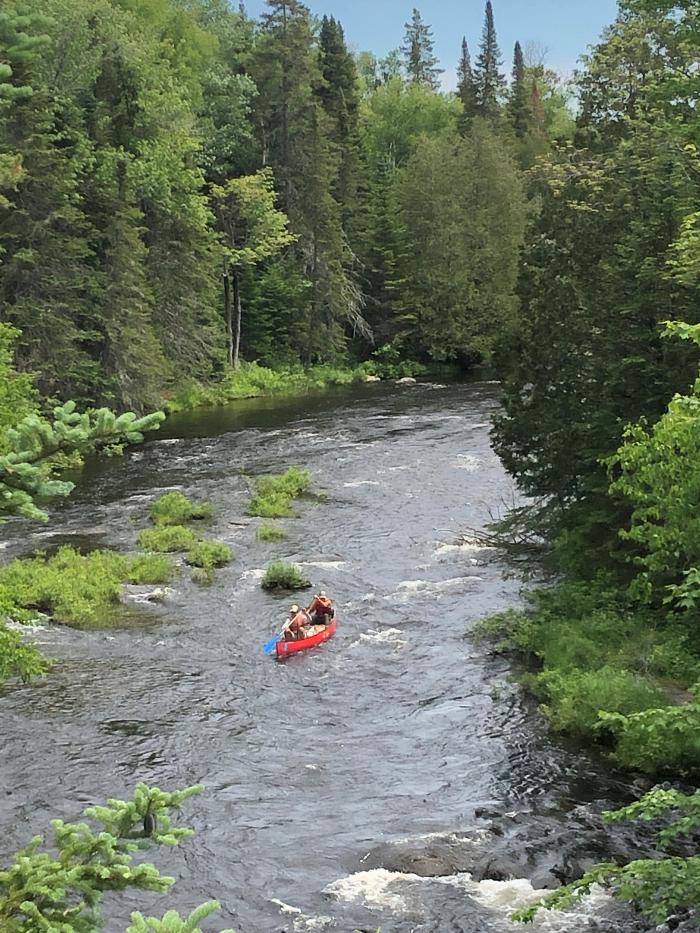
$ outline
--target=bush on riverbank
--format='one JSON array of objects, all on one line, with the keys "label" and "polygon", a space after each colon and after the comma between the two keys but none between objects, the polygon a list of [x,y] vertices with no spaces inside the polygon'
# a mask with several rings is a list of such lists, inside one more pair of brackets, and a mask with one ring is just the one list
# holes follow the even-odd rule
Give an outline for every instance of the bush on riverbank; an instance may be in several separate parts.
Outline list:
[{"label": "bush on riverbank", "polygon": [[280,590],[292,591],[303,590],[311,587],[311,581],[305,578],[299,567],[282,561],[277,561],[268,565],[261,583],[262,588],[269,591]]},{"label": "bush on riverbank", "polygon": [[155,526],[174,526],[183,525],[191,521],[197,521],[208,520],[213,516],[214,510],[213,506],[207,502],[195,503],[182,493],[176,491],[163,494],[154,501],[151,507],[151,516]]},{"label": "bush on riverbank", "polygon": [[[49,616],[53,621],[78,627],[94,627],[113,623],[118,616],[124,583],[128,581],[149,584],[162,583],[172,575],[172,568],[167,568],[162,559],[153,561],[143,555],[134,557],[103,550],[82,554],[70,547],[64,545],[51,557],[40,556],[15,560],[0,569],[0,601],[2,605]],[[8,616],[15,617],[10,607],[5,611]],[[26,611],[22,615],[26,620]]]},{"label": "bush on riverbank", "polygon": [[477,627],[477,635],[493,640],[498,650],[519,652],[530,666],[541,669],[524,677],[524,684],[543,701],[542,710],[555,730],[592,740],[613,740],[617,759],[624,765],[656,773],[676,768],[687,771],[700,770],[700,741],[687,741],[698,718],[697,704],[671,705],[670,685],[682,701],[688,697],[682,692],[700,679],[700,660],[695,639],[686,628],[653,609],[635,604],[625,592],[592,583],[568,584],[530,594],[524,611],[509,611],[487,619]]},{"label": "bush on riverbank", "polygon": [[248,507],[248,515],[267,518],[275,518],[288,517],[292,515],[291,502],[307,492],[311,485],[311,476],[310,471],[292,467],[283,474],[259,477],[256,481],[254,494]]}]

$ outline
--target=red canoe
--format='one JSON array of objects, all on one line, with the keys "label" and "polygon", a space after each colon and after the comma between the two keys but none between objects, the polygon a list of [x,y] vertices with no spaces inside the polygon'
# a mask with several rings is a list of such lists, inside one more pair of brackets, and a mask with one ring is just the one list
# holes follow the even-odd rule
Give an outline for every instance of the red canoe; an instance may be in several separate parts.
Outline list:
[{"label": "red canoe", "polygon": [[334,614],[332,622],[322,631],[310,637],[296,641],[287,641],[283,639],[277,642],[276,647],[276,652],[277,658],[283,658],[295,653],[309,649],[321,644],[331,638],[335,633],[337,626],[337,615]]}]

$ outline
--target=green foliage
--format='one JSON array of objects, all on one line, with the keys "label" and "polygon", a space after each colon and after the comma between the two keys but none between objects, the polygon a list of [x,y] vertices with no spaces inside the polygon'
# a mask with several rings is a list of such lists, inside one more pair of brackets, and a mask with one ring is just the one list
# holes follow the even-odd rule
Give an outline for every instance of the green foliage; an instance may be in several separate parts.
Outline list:
[{"label": "green foliage", "polygon": [[[0,686],[7,680],[16,677],[25,682],[34,676],[39,676],[45,673],[48,667],[47,660],[35,645],[27,642],[17,630],[11,629],[0,619]],[[2,614],[12,616],[17,614],[14,606],[4,604],[7,596],[3,593],[1,598],[3,602]]]},{"label": "green foliage", "polygon": [[603,884],[613,889],[618,897],[631,902],[640,910],[659,923],[680,909],[695,908],[700,901],[700,857],[692,855],[687,857],[670,856],[664,851],[677,839],[692,836],[700,826],[700,792],[688,795],[672,790],[653,790],[639,801],[619,810],[606,813],[604,818],[610,822],[629,820],[653,821],[670,820],[668,826],[657,833],[664,857],[634,861],[622,866],[611,864],[598,865],[577,881],[556,891],[529,908],[517,912],[513,919],[530,922],[540,909],[565,909],[590,892],[592,884]]},{"label": "green foliage", "polygon": [[171,559],[164,555],[154,553],[137,556],[130,561],[128,572],[128,579],[130,583],[140,585],[146,584],[151,585],[169,583],[175,574],[175,567]]},{"label": "green foliage", "polygon": [[600,714],[601,727],[611,731],[617,739],[616,756],[624,766],[652,773],[700,773],[700,704],[697,700],[680,706],[653,708],[625,715],[624,711]]},{"label": "green foliage", "polygon": [[[202,933],[198,924],[212,914],[220,909],[220,904],[214,900],[202,905],[190,914],[187,919],[183,919],[177,911],[168,911],[161,921],[154,917],[146,918],[139,912],[132,913],[131,918],[132,924],[127,928],[126,933]],[[234,930],[226,930],[221,933],[234,933]]]},{"label": "green foliage", "polygon": [[157,429],[165,416],[159,411],[141,418],[130,412],[118,416],[108,409],[101,409],[93,413],[78,413],[74,401],[53,410],[53,420],[49,421],[35,414],[29,415],[5,430],[1,447],[5,450],[0,457],[0,515],[18,514],[32,519],[47,520],[47,514],[36,505],[35,500],[40,497],[66,496],[73,490],[73,483],[53,479],[50,476],[52,461],[58,454],[86,453],[124,442],[139,443],[143,440],[144,432]]},{"label": "green foliage", "polygon": [[[174,846],[193,835],[193,830],[172,826],[171,812],[180,808],[183,802],[204,788],[198,785],[170,793],[139,783],[130,801],[112,799],[105,805],[85,809],[86,822],[67,823],[59,819],[53,820],[53,851],[44,847],[42,836],[37,836],[17,855],[13,864],[0,871],[0,926],[5,933],[37,933],[48,930],[70,933],[93,933],[103,927],[100,905],[104,894],[133,888],[159,893],[168,891],[175,879],[162,875],[151,863],[134,863],[134,854],[152,844]],[[211,904],[191,915],[197,922],[210,912]],[[173,928],[179,931],[192,930],[187,926]],[[94,830],[88,821],[98,826]]]},{"label": "green foliage", "polygon": [[151,506],[151,516],[155,525],[162,526],[182,525],[188,522],[209,519],[213,516],[214,510],[213,506],[208,502],[197,503],[193,502],[186,496],[179,492],[170,492],[159,496]]},{"label": "green foliage", "polygon": [[289,517],[293,514],[291,506],[293,500],[307,492],[311,485],[311,475],[309,471],[291,467],[282,475],[265,476],[256,479],[254,495],[248,507],[248,514],[265,518]]},{"label": "green foliage", "polygon": [[4,436],[6,430],[37,411],[38,395],[30,375],[25,373],[18,373],[13,365],[14,349],[19,333],[16,329],[7,324],[0,324],[0,451],[6,451]]},{"label": "green foliage", "polygon": [[411,82],[417,84],[426,86],[435,90],[439,89],[440,77],[444,70],[438,67],[438,61],[434,53],[434,45],[431,28],[423,22],[420,12],[414,7],[411,22],[406,24],[404,43],[402,50],[406,72]]},{"label": "green foliage", "polygon": [[405,265],[401,289],[403,309],[399,318],[403,343],[413,355],[424,354],[437,362],[481,355],[488,356],[498,336],[512,325],[517,305],[515,290],[526,219],[526,203],[516,168],[503,150],[503,144],[483,120],[476,120],[468,138],[427,139],[421,142],[399,177],[397,193],[404,236]]},{"label": "green foliage", "polygon": [[290,591],[308,589],[312,583],[306,578],[298,567],[292,564],[281,561],[276,561],[268,565],[261,583],[262,588],[271,591],[283,590]]},{"label": "green foliage", "polygon": [[198,581],[206,578],[206,582],[211,582],[214,570],[230,562],[234,557],[232,549],[223,542],[218,541],[202,540],[193,545],[188,552],[186,559],[188,563],[204,571],[203,575],[197,575]]},{"label": "green foliage", "polygon": [[155,584],[169,582],[174,574],[174,566],[168,558],[152,554],[130,557],[106,550],[98,550],[83,554],[68,546],[62,546],[52,557],[41,556],[16,560],[0,568],[0,602],[4,616],[22,621],[38,613],[46,614],[55,622],[81,627],[97,627],[118,622],[121,617],[121,597],[125,581],[137,584]]},{"label": "green foliage", "polygon": [[266,542],[278,542],[284,540],[287,536],[286,532],[282,529],[276,526],[265,524],[258,526],[256,532],[256,536],[259,541]]},{"label": "green foliage", "polygon": [[[661,706],[665,699],[664,693],[647,679],[630,672],[605,666],[597,670],[572,670],[565,673],[557,670],[540,675],[537,680],[537,688],[547,696],[548,702],[541,707],[555,731],[586,737],[594,735],[599,725],[599,712],[605,710],[616,710],[615,716],[631,714]],[[666,762],[656,760],[655,765],[664,765]],[[606,722],[604,713],[601,719]]]},{"label": "green foliage", "polygon": [[138,537],[139,544],[144,550],[162,553],[169,553],[187,551],[197,543],[198,538],[195,532],[186,526],[175,525],[173,526],[163,526],[152,529],[145,529],[141,531]]}]

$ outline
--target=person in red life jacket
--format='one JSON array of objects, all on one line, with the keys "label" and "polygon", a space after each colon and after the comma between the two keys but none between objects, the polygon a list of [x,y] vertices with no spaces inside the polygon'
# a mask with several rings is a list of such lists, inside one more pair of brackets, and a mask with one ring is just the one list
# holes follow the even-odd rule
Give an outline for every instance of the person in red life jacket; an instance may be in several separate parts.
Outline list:
[{"label": "person in red life jacket", "polygon": [[297,605],[293,605],[290,610],[289,617],[285,630],[285,640],[291,641],[300,640],[305,637],[305,627],[310,621],[308,613]]},{"label": "person in red life jacket", "polygon": [[330,623],[333,613],[332,602],[324,590],[315,596],[307,610],[314,624],[327,625]]}]

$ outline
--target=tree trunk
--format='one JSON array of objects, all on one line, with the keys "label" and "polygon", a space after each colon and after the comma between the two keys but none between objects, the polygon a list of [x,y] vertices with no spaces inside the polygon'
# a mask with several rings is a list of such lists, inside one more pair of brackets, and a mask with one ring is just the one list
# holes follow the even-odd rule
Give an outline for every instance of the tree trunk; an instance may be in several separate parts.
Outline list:
[{"label": "tree trunk", "polygon": [[233,366],[234,352],[232,310],[230,272],[229,268],[225,263],[223,275],[224,295],[224,308],[227,334],[228,354],[228,361],[230,366]]},{"label": "tree trunk", "polygon": [[233,269],[232,273],[233,287],[233,292],[235,307],[235,325],[232,356],[232,365],[235,370],[239,365],[239,357],[241,334],[241,321],[242,315],[240,281],[240,274],[237,269]]}]

